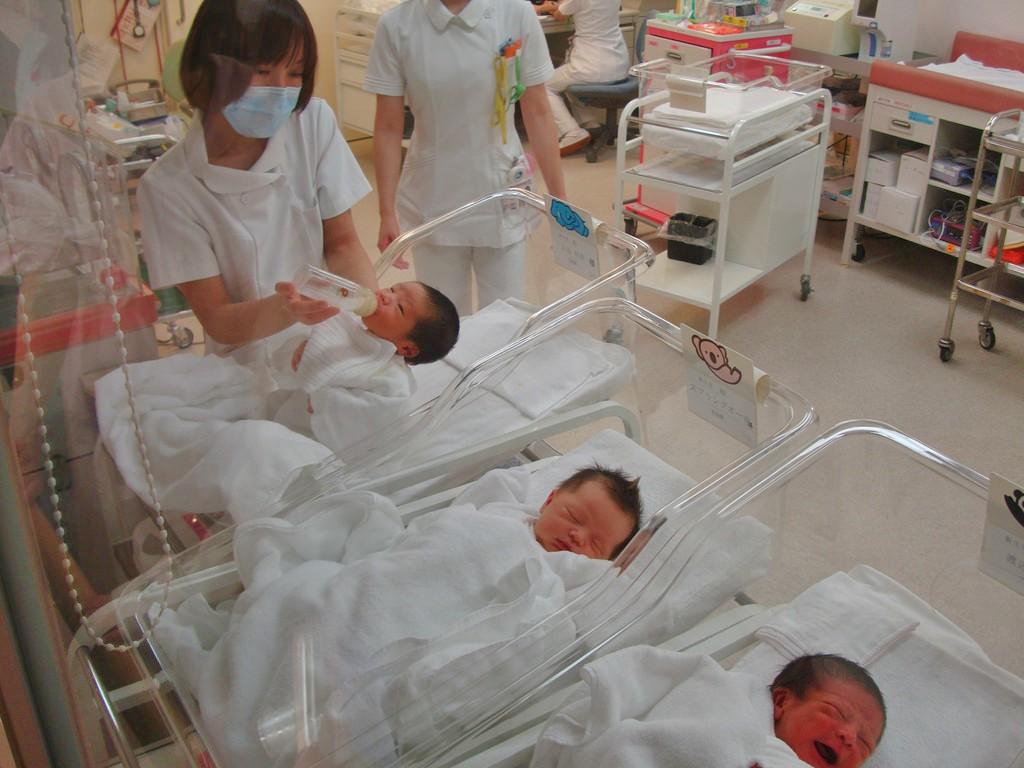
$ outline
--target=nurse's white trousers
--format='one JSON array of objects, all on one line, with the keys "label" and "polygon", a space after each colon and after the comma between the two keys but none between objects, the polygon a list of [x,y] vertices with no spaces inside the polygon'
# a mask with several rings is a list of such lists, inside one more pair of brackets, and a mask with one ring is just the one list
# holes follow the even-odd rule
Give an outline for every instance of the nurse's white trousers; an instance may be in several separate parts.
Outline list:
[{"label": "nurse's white trousers", "polygon": [[580,120],[579,124],[563,98],[563,90],[574,84],[599,81],[591,79],[582,79],[578,72],[570,72],[570,66],[566,64],[557,68],[546,84],[550,104],[560,142],[572,134],[578,134],[581,130],[580,123],[585,125],[594,124],[600,124],[603,118],[604,110],[597,109],[574,103],[573,107]]},{"label": "nurse's white trousers", "polygon": [[519,242],[503,248],[468,246],[450,246],[423,244],[416,245],[413,252],[417,279],[439,290],[452,300],[461,317],[473,313],[471,285],[472,275],[476,277],[478,303],[476,308],[483,308],[497,299],[524,298],[526,238]]}]

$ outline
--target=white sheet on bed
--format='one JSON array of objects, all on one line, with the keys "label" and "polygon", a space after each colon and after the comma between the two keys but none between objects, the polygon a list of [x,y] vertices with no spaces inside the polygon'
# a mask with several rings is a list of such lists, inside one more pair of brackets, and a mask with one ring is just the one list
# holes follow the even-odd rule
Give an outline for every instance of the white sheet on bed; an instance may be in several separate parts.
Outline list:
[{"label": "white sheet on bed", "polygon": [[963,54],[954,61],[945,63],[923,65],[921,69],[940,73],[1013,90],[1024,91],[1024,72],[1010,69],[990,67]]},{"label": "white sheet on bed", "polygon": [[[797,94],[770,88],[754,88],[744,91],[709,87],[707,100],[708,110],[704,113],[676,108],[667,103],[655,107],[646,117],[683,128],[688,126],[728,133],[740,119],[748,119],[772,113],[772,116],[744,125],[739,131],[733,151],[739,154],[771,140],[810,121],[814,113],[808,105],[802,104],[789,108],[784,106],[797,100]],[[727,140],[645,122],[640,128],[644,142],[652,146],[671,151],[691,153],[721,160],[725,160]]]},{"label": "white sheet on bed", "polygon": [[962,768],[1008,768],[1024,748],[1024,681],[992,663],[979,646],[963,631],[897,582],[868,566],[857,566],[848,573],[837,573],[805,591],[756,634],[763,641],[736,665],[768,683],[795,652],[838,652],[866,665],[886,698],[889,724],[877,751],[866,764],[866,768],[893,768],[911,765],[947,765]]}]

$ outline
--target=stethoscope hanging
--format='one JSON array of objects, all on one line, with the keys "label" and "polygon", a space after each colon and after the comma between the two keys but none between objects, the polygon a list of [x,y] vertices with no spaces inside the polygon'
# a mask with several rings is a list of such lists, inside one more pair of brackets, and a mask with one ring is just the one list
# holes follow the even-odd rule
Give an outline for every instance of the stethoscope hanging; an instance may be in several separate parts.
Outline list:
[{"label": "stethoscope hanging", "polygon": [[[22,276],[15,261],[15,273],[19,288],[17,310],[21,328],[21,340],[25,345],[30,384],[39,422],[38,433],[40,437],[44,469],[68,591],[81,625],[96,644],[109,651],[127,652],[136,648],[148,639],[167,606],[172,570],[170,566],[171,554],[166,523],[157,493],[141,428],[134,390],[128,368],[128,354],[118,306],[110,242],[106,233],[103,205],[92,159],[92,148],[87,134],[84,101],[77,66],[77,52],[69,0],[62,0],[63,20],[78,119],[77,126],[83,142],[85,160],[84,171],[88,178],[87,193],[98,232],[101,255],[96,273],[109,303],[121,360],[120,367],[124,380],[135,438],[146,472],[147,484],[164,555],[168,564],[155,620],[141,635],[127,643],[112,643],[103,639],[85,614],[85,609],[79,598],[65,533],[63,513],[55,475],[52,449],[45,420],[46,412],[31,344],[32,338]],[[0,205],[0,223],[10,235],[5,209]],[[16,250],[9,241],[13,260]]]},{"label": "stethoscope hanging", "polygon": [[133,11],[135,23],[133,27],[132,33],[135,38],[141,38],[145,37],[146,31],[141,19],[139,8],[139,0],[133,0]]}]

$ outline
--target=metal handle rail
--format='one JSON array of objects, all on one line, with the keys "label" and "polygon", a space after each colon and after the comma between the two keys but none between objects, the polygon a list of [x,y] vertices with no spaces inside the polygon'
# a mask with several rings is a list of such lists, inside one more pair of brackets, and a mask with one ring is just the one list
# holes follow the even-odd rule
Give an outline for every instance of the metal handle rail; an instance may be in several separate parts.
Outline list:
[{"label": "metal handle rail", "polygon": [[[413,246],[426,240],[451,222],[459,220],[477,210],[502,202],[520,202],[540,212],[546,212],[546,201],[541,195],[516,187],[510,187],[472,201],[400,235],[387,247],[374,265],[376,273],[380,276],[401,256],[408,252]],[[536,311],[527,321],[520,333],[525,333],[547,320],[560,314],[568,307],[578,303],[581,297],[630,273],[639,268],[648,268],[654,263],[655,254],[648,244],[616,229],[607,226],[600,230],[606,234],[606,244],[625,252],[626,257],[622,263],[593,281],[549,305]]]}]

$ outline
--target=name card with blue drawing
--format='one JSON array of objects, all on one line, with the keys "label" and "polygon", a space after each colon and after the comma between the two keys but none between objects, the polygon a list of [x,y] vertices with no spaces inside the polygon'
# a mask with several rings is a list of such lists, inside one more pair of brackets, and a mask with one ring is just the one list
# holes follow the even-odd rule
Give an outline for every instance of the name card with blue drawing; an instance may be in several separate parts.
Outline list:
[{"label": "name card with blue drawing", "polygon": [[588,212],[550,195],[545,195],[547,210],[551,220],[551,241],[554,260],[558,264],[589,280],[597,278],[600,274],[599,248],[604,239],[602,230],[603,224]]},{"label": "name card with blue drawing", "polygon": [[680,325],[687,365],[687,397],[689,410],[747,445],[754,446],[757,442],[757,405],[766,398],[770,387],[769,377],[754,366],[751,360],[687,326]]},{"label": "name card with blue drawing", "polygon": [[1024,488],[996,474],[992,474],[990,480],[988,506],[979,566],[980,570],[1019,593],[1024,594]]}]

